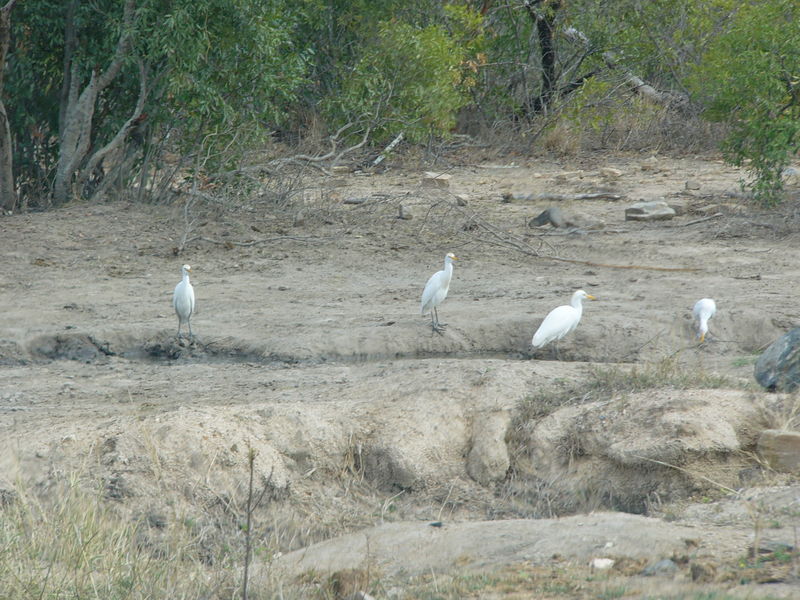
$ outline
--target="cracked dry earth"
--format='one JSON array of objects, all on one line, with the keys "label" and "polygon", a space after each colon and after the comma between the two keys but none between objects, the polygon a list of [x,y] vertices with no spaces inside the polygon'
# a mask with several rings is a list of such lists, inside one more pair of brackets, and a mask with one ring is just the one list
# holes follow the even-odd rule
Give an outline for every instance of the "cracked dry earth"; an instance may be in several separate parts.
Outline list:
[{"label": "cracked dry earth", "polygon": [[[699,506],[695,495],[675,496],[648,516],[606,511],[543,520],[510,497],[504,474],[478,482],[467,471],[467,456],[486,415],[502,415],[501,443],[521,402],[538,393],[586,380],[592,365],[642,366],[676,355],[684,366],[721,374],[758,400],[765,395],[752,385],[753,357],[800,318],[791,283],[800,279],[800,254],[794,214],[761,212],[739,200],[740,172],[708,157],[667,158],[626,155],[565,164],[531,159],[454,166],[447,191],[420,186],[421,169],[395,168],[380,174],[351,173],[310,179],[288,208],[256,203],[224,213],[203,215],[190,234],[202,237],[174,256],[184,226],[179,209],[114,202],[2,217],[0,349],[0,485],[43,484],[58,474],[76,471],[105,482],[110,496],[133,514],[177,505],[202,513],[220,494],[240,498],[247,475],[244,447],[258,448],[257,468],[276,490],[271,508],[303,525],[276,545],[283,556],[260,570],[294,575],[362,568],[367,561],[397,583],[385,593],[401,598],[411,578],[452,573],[565,566],[590,573],[589,560],[608,555],[619,561],[608,577],[633,581],[619,597],[715,589],[746,597],[798,597],[800,590],[791,574],[737,577],[736,564],[754,541],[753,498],[711,496]],[[599,299],[586,305],[580,327],[562,343],[558,362],[548,348],[533,353],[529,340],[544,315],[582,287]],[[434,335],[417,307],[423,284],[450,250],[460,257],[440,317],[449,324],[445,335]],[[785,517],[762,537],[771,543],[793,544],[799,489],[787,478],[780,487],[752,487],[760,507]],[[176,345],[171,293],[184,262],[192,265],[197,304],[194,345]],[[621,199],[560,200],[559,207],[593,225],[569,230],[529,226],[529,220],[555,203],[539,195],[599,192],[618,194]],[[624,208],[635,201],[664,198],[680,208],[675,219],[655,222],[624,221]],[[693,342],[689,310],[704,295],[718,300],[706,345]],[[678,572],[647,578],[639,575],[643,564],[673,556]],[[363,494],[342,492],[344,474],[354,474]],[[555,597],[598,597],[589,585]],[[487,588],[473,597],[512,596]],[[717,466],[709,455],[707,475]]]}]

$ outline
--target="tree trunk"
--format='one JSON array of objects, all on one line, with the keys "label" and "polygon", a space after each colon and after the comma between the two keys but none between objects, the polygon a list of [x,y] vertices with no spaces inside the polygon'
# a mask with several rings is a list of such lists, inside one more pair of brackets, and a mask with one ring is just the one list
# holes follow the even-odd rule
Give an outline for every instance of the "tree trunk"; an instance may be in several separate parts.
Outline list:
[{"label": "tree trunk", "polygon": [[16,188],[13,173],[13,157],[11,133],[6,111],[3,101],[3,80],[7,53],[10,42],[11,26],[11,11],[17,0],[9,0],[0,10],[0,202],[5,210],[11,211],[15,210],[17,202]]},{"label": "tree trunk", "polygon": [[125,0],[122,28],[116,50],[110,64],[102,73],[95,69],[86,88],[78,95],[77,71],[75,62],[65,60],[64,64],[71,63],[70,73],[65,73],[65,78],[70,77],[69,90],[66,94],[67,106],[61,109],[64,120],[60,125],[59,156],[53,188],[53,199],[56,204],[62,204],[70,199],[73,181],[78,171],[86,160],[91,148],[92,125],[98,96],[113,80],[119,73],[130,47],[130,35],[134,16],[135,0]]},{"label": "tree trunk", "polygon": [[80,0],[71,0],[66,12],[64,34],[63,79],[59,107],[59,141],[63,138],[65,125],[67,121],[66,116],[68,107],[73,104],[77,98],[77,87],[73,86],[73,82],[77,85],[77,78],[73,79],[73,63],[75,51],[77,47],[77,40],[75,28],[75,17]]},{"label": "tree trunk", "polygon": [[[554,37],[555,31],[554,25],[558,12],[561,8],[562,4],[560,0],[526,0],[525,6],[531,18],[535,20],[541,55],[542,83],[539,95],[530,101],[529,105],[532,113],[536,114],[546,111],[555,96],[557,78],[556,67],[556,54]],[[540,4],[545,4],[542,14],[537,14],[533,7]]]}]

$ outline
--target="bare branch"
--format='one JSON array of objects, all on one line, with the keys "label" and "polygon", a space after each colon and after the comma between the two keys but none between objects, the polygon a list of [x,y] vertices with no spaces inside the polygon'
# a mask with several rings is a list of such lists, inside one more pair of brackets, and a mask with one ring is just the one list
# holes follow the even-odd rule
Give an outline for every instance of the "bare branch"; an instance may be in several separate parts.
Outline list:
[{"label": "bare branch", "polygon": [[143,61],[139,60],[140,86],[139,94],[135,108],[130,118],[122,125],[113,139],[101,149],[94,153],[78,179],[78,189],[82,189],[84,185],[96,167],[103,159],[107,155],[121,146],[134,123],[141,117],[144,107],[147,95],[147,89],[146,70]]},{"label": "bare branch", "polygon": [[89,83],[80,95],[75,99],[77,92],[77,65],[72,63],[69,104],[64,113],[65,123],[59,126],[63,132],[60,140],[59,157],[53,188],[53,198],[58,203],[65,202],[68,198],[73,177],[79,166],[88,153],[91,146],[91,131],[97,98],[100,92],[111,83],[120,71],[129,48],[134,14],[135,0],[127,0],[124,7],[122,29],[113,60],[101,75],[96,68],[92,73]]},{"label": "bare branch", "polygon": [[98,93],[105,89],[117,75],[122,68],[124,59],[130,46],[131,31],[134,17],[135,0],[128,0],[125,4],[123,14],[122,29],[113,60],[102,74],[98,77]]}]

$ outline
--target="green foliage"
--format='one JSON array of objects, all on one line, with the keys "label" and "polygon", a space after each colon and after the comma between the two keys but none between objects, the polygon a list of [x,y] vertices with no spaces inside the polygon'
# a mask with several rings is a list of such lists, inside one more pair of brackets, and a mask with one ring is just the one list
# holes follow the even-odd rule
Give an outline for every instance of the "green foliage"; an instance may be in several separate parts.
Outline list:
[{"label": "green foliage", "polygon": [[[121,73],[99,97],[92,125],[92,147],[99,148],[107,143],[131,115],[139,94],[138,60],[146,65],[148,96],[145,108],[148,124],[179,133],[172,138],[192,144],[201,138],[204,154],[211,156],[221,148],[229,148],[233,139],[245,144],[284,120],[305,74],[307,54],[297,49],[293,37],[297,14],[285,0],[144,0],[135,4],[135,15],[129,31],[132,41]],[[123,1],[99,0],[92,2],[55,2],[51,0],[32,0],[19,4],[13,15],[13,37],[4,90],[11,110],[10,120],[15,142],[15,171],[23,186],[36,180],[39,191],[49,187],[46,182],[57,158],[59,129],[64,119],[62,89],[65,80],[64,63],[67,41],[65,33],[70,7],[74,7],[75,42],[72,73],[79,93],[87,86],[93,70],[103,71],[111,61],[122,32]]]},{"label": "green foliage", "polygon": [[168,10],[162,12],[160,3],[155,3],[142,45],[153,62],[162,66],[165,78],[159,112],[162,119],[179,119],[186,138],[191,139],[200,132],[209,133],[217,146],[226,144],[236,135],[255,134],[269,126],[281,123],[286,117],[286,108],[296,100],[296,92],[303,79],[306,56],[295,48],[291,35],[294,16],[283,1],[219,0],[174,0]]},{"label": "green foliage", "polygon": [[[43,192],[48,186],[49,171],[57,159],[61,97],[64,78],[63,65],[65,50],[65,24],[70,5],[74,3],[75,55],[76,70],[74,74],[79,82],[87,82],[94,67],[103,67],[115,47],[122,13],[122,3],[117,0],[101,0],[91,3],[56,0],[33,0],[17,3],[12,14],[12,42],[7,64],[3,91],[14,141],[15,172],[23,191]],[[116,128],[126,118],[114,111],[125,94],[118,87],[110,91],[99,127]]]},{"label": "green foliage", "polygon": [[398,21],[388,21],[380,24],[375,39],[364,46],[352,72],[342,84],[341,92],[328,101],[324,107],[332,121],[340,124],[350,122],[369,123],[373,124],[375,139],[384,139],[403,131],[408,139],[419,142],[431,134],[446,135],[453,126],[458,110],[468,102],[468,91],[475,81],[467,75],[466,61],[468,52],[441,26],[418,27]]},{"label": "green foliage", "polygon": [[793,0],[763,1],[740,4],[729,27],[711,43],[690,83],[695,96],[708,108],[707,113],[710,118],[730,123],[732,130],[723,147],[727,160],[738,166],[745,166],[754,178],[750,185],[757,200],[765,204],[772,204],[780,200],[782,187],[781,171],[800,150],[800,24],[800,5]]}]

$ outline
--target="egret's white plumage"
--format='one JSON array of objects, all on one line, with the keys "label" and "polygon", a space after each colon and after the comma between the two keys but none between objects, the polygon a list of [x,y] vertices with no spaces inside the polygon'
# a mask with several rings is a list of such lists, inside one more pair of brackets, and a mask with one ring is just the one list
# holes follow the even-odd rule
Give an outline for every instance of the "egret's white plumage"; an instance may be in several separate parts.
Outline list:
[{"label": "egret's white plumage", "polygon": [[189,337],[193,338],[190,320],[194,311],[195,303],[195,297],[193,287],[190,282],[190,277],[191,267],[188,265],[183,265],[182,270],[182,280],[176,285],[173,295],[173,306],[177,315],[179,320],[178,329],[178,339],[181,339],[181,325],[186,321],[189,331]]},{"label": "egret's white plumage", "polygon": [[698,336],[701,343],[705,341],[705,336],[708,331],[708,322],[714,315],[716,311],[716,304],[714,300],[709,298],[704,298],[697,301],[694,306],[692,313],[697,324],[698,332]]},{"label": "egret's white plumage", "polygon": [[558,341],[575,329],[580,321],[582,314],[582,301],[586,299],[595,300],[594,296],[588,294],[583,290],[577,290],[572,297],[570,305],[562,305],[552,310],[545,318],[533,336],[532,345],[536,348],[542,347],[552,341]]},{"label": "egret's white plumage", "polygon": [[421,300],[421,315],[431,312],[432,326],[434,331],[441,333],[446,325],[439,322],[438,317],[437,307],[443,302],[447,295],[453,271],[453,261],[459,259],[452,253],[448,253],[445,258],[444,265],[444,269],[433,274],[426,283]]}]

